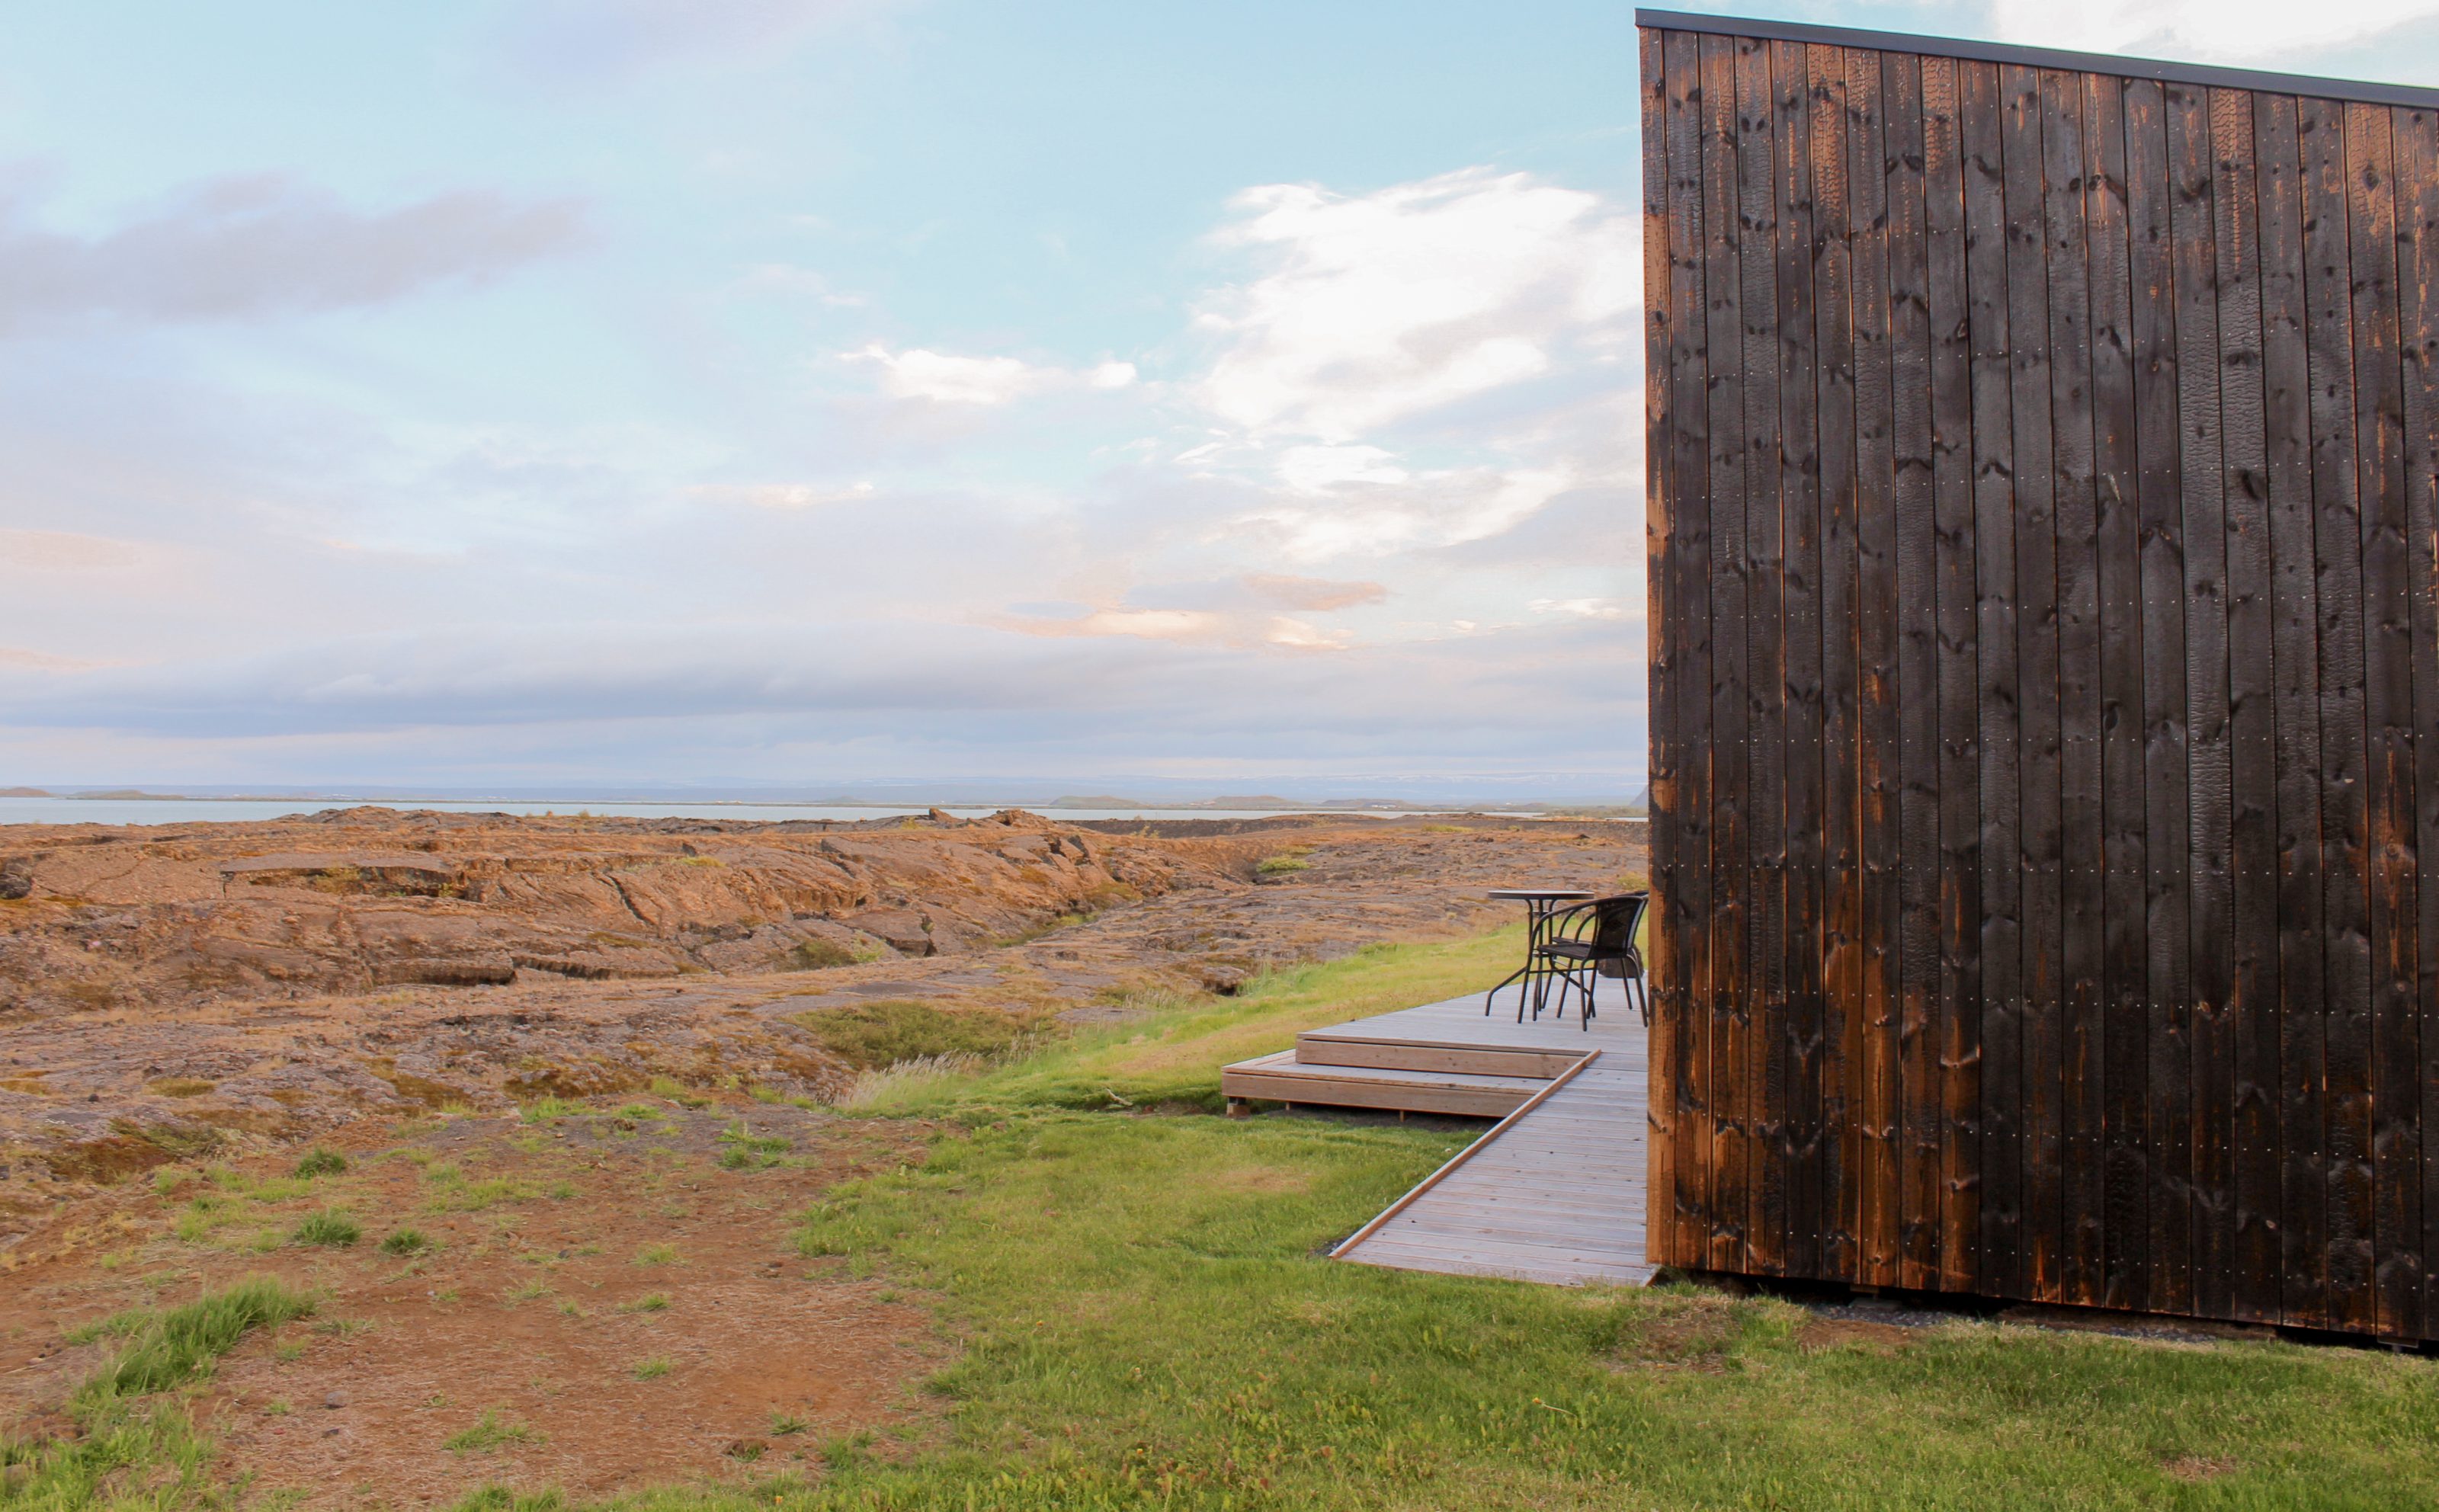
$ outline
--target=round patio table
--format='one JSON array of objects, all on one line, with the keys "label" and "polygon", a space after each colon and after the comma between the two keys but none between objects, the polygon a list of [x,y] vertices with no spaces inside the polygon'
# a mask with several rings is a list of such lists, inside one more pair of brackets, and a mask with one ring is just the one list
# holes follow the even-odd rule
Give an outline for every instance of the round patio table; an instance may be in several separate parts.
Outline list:
[{"label": "round patio table", "polygon": [[1488,1016],[1497,991],[1521,981],[1517,1022],[1523,1022],[1526,1001],[1529,997],[1536,1021],[1543,1009],[1550,970],[1538,965],[1541,947],[1552,922],[1564,905],[1589,900],[1595,895],[1585,889],[1540,886],[1493,888],[1486,895],[1493,899],[1522,901],[1526,907],[1528,931],[1526,962],[1486,994],[1485,1016]]}]

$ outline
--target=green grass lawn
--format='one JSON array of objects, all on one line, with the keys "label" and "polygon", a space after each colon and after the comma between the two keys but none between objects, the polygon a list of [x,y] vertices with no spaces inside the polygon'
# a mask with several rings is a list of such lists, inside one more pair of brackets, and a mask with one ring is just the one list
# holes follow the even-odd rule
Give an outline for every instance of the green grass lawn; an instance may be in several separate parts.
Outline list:
[{"label": "green grass lawn", "polygon": [[[1842,1343],[1807,1336],[1803,1308],[1685,1289],[1582,1290],[1389,1272],[1326,1260],[1324,1252],[1470,1137],[1445,1125],[1308,1115],[1212,1117],[1220,1064],[1287,1045],[1297,1028],[1455,995],[1496,979],[1519,946],[1511,934],[1382,951],[1256,982],[1237,998],[1182,1004],[1010,1062],[885,1080],[862,1101],[870,1117],[923,1114],[940,1128],[923,1165],[839,1188],[790,1222],[808,1264],[883,1276],[932,1304],[962,1352],[935,1381],[941,1426],[917,1447],[833,1442],[820,1482],[663,1490],[623,1500],[635,1512],[807,1512],[833,1508],[2389,1508],[2439,1505],[2439,1363],[2384,1353],[2258,1343],[2162,1343],[1969,1322]],[[0,1481],[0,1506],[80,1507],[74,1473]],[[162,1509],[190,1504],[191,1474],[136,1501]],[[502,1511],[556,1505],[546,1495],[478,1497]]]},{"label": "green grass lawn", "polygon": [[[946,1442],[901,1465],[834,1445],[832,1475],[817,1491],[770,1493],[838,1507],[2393,1507],[2439,1504],[2439,1364],[2377,1353],[2260,1343],[2162,1343],[1962,1321],[1888,1343],[1807,1341],[1803,1308],[1680,1288],[1591,1292],[1388,1272],[1328,1261],[1322,1253],[1463,1143],[1445,1129],[1316,1116],[1229,1120],[1144,1111],[1215,1106],[1220,1065],[1290,1044],[1294,1030],[1475,990],[1503,972],[1521,943],[1509,933],[1442,945],[1388,949],[1260,982],[1236,999],[1185,1006],[992,1070],[909,1079],[874,1099],[875,1110],[944,1115],[965,1131],[940,1139],[924,1167],[843,1188],[803,1219],[804,1251],[927,1290],[967,1352],[935,1386],[952,1401]],[[703,1504],[691,1493],[645,1499],[655,1507]]]}]

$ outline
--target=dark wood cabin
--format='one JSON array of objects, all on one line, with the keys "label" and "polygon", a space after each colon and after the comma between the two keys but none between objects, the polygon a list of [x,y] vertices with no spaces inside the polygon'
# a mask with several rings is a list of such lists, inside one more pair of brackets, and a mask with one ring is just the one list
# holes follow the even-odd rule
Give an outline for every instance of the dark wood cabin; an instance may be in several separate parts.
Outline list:
[{"label": "dark wood cabin", "polygon": [[2439,1329],[2439,885],[2419,887],[2418,858],[2439,832],[2439,92],[1647,10],[1641,13],[1655,887],[1649,1257],[1680,1267],[2429,1339]]}]

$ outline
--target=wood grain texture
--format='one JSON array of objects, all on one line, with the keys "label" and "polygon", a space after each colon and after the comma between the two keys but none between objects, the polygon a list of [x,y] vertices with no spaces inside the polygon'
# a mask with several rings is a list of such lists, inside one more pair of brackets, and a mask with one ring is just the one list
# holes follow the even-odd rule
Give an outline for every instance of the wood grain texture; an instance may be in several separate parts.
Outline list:
[{"label": "wood grain texture", "polygon": [[1847,55],[1850,244],[1853,250],[1853,329],[1856,371],[1857,587],[1858,660],[1860,673],[1858,769],[1862,894],[1860,930],[1862,1023],[1860,1101],[1853,1113],[1862,1130],[1860,1279],[1879,1285],[1899,1285],[1897,1201],[1900,1190],[1899,985],[1903,924],[1900,883],[1897,596],[1895,404],[1892,391],[1891,288],[1881,54],[1850,49]]},{"label": "wood grain texture", "polygon": [[1743,1011],[1733,1019],[1740,1050],[1734,1076],[1742,1106],[1748,1183],[1744,1269],[1768,1275],[1783,1272],[1787,1172],[1778,1149],[1786,1113],[1784,901],[1785,841],[1783,478],[1780,349],[1778,188],[1774,137],[1776,98],[1769,43],[1739,40],[1736,60],[1736,116],[1745,413],[1747,669],[1750,704],[1747,745],[1748,931],[1745,945],[1750,977]]},{"label": "wood grain texture", "polygon": [[2224,476],[2221,457],[2212,159],[2206,91],[2170,84],[2166,91],[2179,350],[2178,401],[2184,529],[2190,926],[2193,1306],[2225,1316],[2234,1231],[2233,1156],[2229,1146],[2233,1084],[2233,921]]},{"label": "wood grain texture", "polygon": [[2425,1283],[2422,1333],[2439,1314],[2439,1298],[2431,1297],[2433,1258],[2439,1249],[2439,1151],[2432,1147],[2439,1132],[2439,887],[2419,883],[2418,857],[2439,854],[2439,113],[2413,109],[2394,114],[2399,230],[2399,310],[2403,380],[2404,467],[2413,668],[2417,939],[2416,1013],[2422,1228],[2420,1254]]},{"label": "wood grain texture", "polygon": [[2010,382],[2009,264],[2000,78],[1995,64],[1968,63],[1960,68],[1972,382],[1972,436],[1978,698],[1981,994],[1974,1091],[1979,1104],[1977,1182],[1980,1290],[2001,1296],[2021,1296],[2021,862],[2018,837],[2020,728],[2016,658],[2015,468]]},{"label": "wood grain texture", "polygon": [[2412,648],[2404,446],[2403,382],[2398,327],[2398,226],[2391,112],[2385,107],[2348,104],[2345,112],[2362,593],[2364,751],[2371,1081],[2372,1279],[2379,1332],[2404,1337],[2420,1333],[2422,1307],[2417,987]]},{"label": "wood grain texture", "polygon": [[2363,616],[2355,394],[2354,332],[2343,107],[2308,98],[2298,102],[2304,229],[2319,640],[2323,861],[2323,1044],[2326,1298],[2329,1321],[2338,1327],[2368,1329],[2377,1319],[2372,1281],[2373,1215],[2368,841],[2364,781]]},{"label": "wood grain texture", "polygon": [[2150,1308],[2183,1311],[2191,1295],[2192,1103],[2190,1075],[2189,843],[2184,532],[2180,466],[2181,387],[2166,102],[2162,85],[2129,80],[2125,92],[2131,301],[2137,379],[2138,522],[2143,599],[2144,730],[2145,771],[2145,1084],[2149,1136],[2145,1267]]},{"label": "wood grain texture", "polygon": [[[1678,1026],[1684,1013],[1682,967],[1674,950],[1681,932],[1665,924],[1682,885],[1676,861],[1682,800],[1676,775],[1681,754],[1675,703],[1675,593],[1670,586],[1676,562],[1670,424],[1673,251],[1669,226],[1666,73],[1663,32],[1647,28],[1638,33],[1643,206],[1645,370],[1646,550],[1650,808],[1657,818],[1651,828],[1652,917],[1647,962],[1656,1021],[1649,1043],[1650,1084],[1667,1090],[1674,1079]],[[1673,1098],[1664,1095],[1647,1099],[1647,1230],[1650,1254],[1673,1254],[1676,1130]]]},{"label": "wood grain texture", "polygon": [[2050,206],[2045,168],[2049,136],[2068,130],[2046,107],[2044,80],[2036,70],[2009,65],[2001,72],[2011,133],[2005,149],[2008,223],[2011,239],[2010,325],[2015,344],[2011,379],[2018,472],[2016,528],[2019,599],[2021,915],[2023,997],[2021,1071],[2022,1236],[2026,1295],[2048,1303],[2063,1300],[2061,1267],[2062,1187],[2061,965],[2062,943],[2058,566],[2049,269]]},{"label": "wood grain texture", "polygon": [[1686,502],[1670,522],[1677,543],[1673,571],[1664,585],[1675,597],[1670,611],[1677,662],[1676,745],[1684,755],[1676,771],[1679,798],[1669,822],[1679,885],[1661,921],[1674,935],[1668,954],[1680,964],[1682,1012],[1670,1026],[1673,1116],[1680,1138],[1669,1164],[1672,1180],[1669,1263],[1693,1266],[1708,1264],[1714,1136],[1708,1095],[1709,1082],[1712,739],[1708,454],[1707,268],[1700,66],[1697,40],[1677,31],[1665,37],[1670,233],[1671,319],[1669,449],[1676,498]]},{"label": "wood grain texture", "polygon": [[1856,1111],[1861,1065],[1862,1005],[1860,743],[1860,673],[1859,655],[1856,412],[1846,58],[1841,48],[1807,48],[1808,131],[1813,195],[1816,398],[1821,453],[1824,903],[1825,907],[1820,1092],[1823,1131],[1818,1153],[1823,1253],[1821,1274],[1848,1281],[1860,1278],[1861,1131]]},{"label": "wood grain texture", "polygon": [[2044,1171],[2054,1164],[2061,1215],[2055,1266],[2057,1296],[2073,1303],[2095,1304],[2103,1293],[2103,1130],[2105,1104],[2101,1023],[2103,804],[2100,726],[2102,711],[2091,304],[2087,207],[2087,75],[2044,70],[2041,80],[2047,198],[2058,684],[2058,996],[2054,1031],[2058,1083],[2054,1141],[2040,1151]]},{"label": "wood grain texture", "polygon": [[2281,1193],[2280,1310],[2283,1320],[2309,1327],[2326,1324],[2325,1183],[2322,1074],[2324,1037],[2320,753],[2318,609],[2302,178],[2297,102],[2290,97],[2262,96],[2255,99],[2254,127],[2263,347],[2264,432],[2271,558],[2275,791],[2279,891]]},{"label": "wood grain texture", "polygon": [[2147,1142],[2145,916],[2145,764],[2143,736],[2143,605],[2138,507],[2140,458],[2137,433],[2123,85],[2113,79],[2091,75],[2085,79],[2084,189],[2092,311],[2091,361],[2098,622],[2101,845],[2095,863],[2102,930],[2097,1060],[2101,1125],[2092,1173],[2099,1186],[2100,1301],[2114,1307],[2136,1307],[2146,1297]]},{"label": "wood grain texture", "polygon": [[2421,886],[2419,857],[2439,843],[2439,112],[2049,67],[1665,30],[1643,38],[1653,713],[1659,1084],[1650,1170],[1653,1253],[1697,1267],[2426,1338],[2439,1324],[2439,889]]},{"label": "wood grain texture", "polygon": [[1889,226],[1889,292],[1896,596],[1899,903],[1897,1063],[1899,1189],[1896,1196],[1899,1284],[1912,1288],[1933,1287],[1939,1272],[1941,1131],[1945,1108],[1938,1070],[1940,795],[1936,508],[1929,238],[1926,210],[1923,59],[1884,53],[1884,143]]},{"label": "wood grain texture", "polygon": [[1933,990],[1935,1044],[1927,1058],[1938,1082],[1925,1095],[1936,1102],[1938,1151],[1933,1193],[1937,1203],[1936,1287],[1967,1291],[1977,1283],[1979,1249],[1978,1171],[1981,889],[1979,787],[1978,601],[1976,592],[1972,306],[1967,265],[1967,225],[1959,66],[1954,60],[1926,59],[1922,63],[1923,147],[1930,329],[1937,698],[1936,739],[1937,970]]},{"label": "wood grain texture", "polygon": [[2267,1323],[2278,1317],[2280,1174],[2278,912],[2271,553],[2269,533],[2257,191],[2251,94],[2215,89],[2209,97],[2222,450],[2225,509],[2230,715],[2232,947],[2234,1251],[2228,1309],[2235,1317]]},{"label": "wood grain texture", "polygon": [[1785,805],[1783,1117],[1774,1160],[1785,1174],[1784,1266],[1789,1275],[1819,1274],[1824,1229],[1819,1175],[1825,939],[1823,922],[1823,643],[1821,611],[1822,504],[1814,263],[1818,255],[1812,206],[1809,65],[1805,44],[1780,43],[1772,46],[1773,162],[1777,207],[1783,550]]}]

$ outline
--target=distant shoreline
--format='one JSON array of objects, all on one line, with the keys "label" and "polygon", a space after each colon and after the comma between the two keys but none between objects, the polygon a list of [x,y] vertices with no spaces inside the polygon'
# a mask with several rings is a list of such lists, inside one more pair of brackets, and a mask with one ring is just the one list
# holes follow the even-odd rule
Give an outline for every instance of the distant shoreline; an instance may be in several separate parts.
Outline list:
[{"label": "distant shoreline", "polygon": [[1045,813],[1077,809],[1306,813],[1439,813],[1461,811],[1511,814],[1624,816],[1642,810],[1643,804],[1459,801],[1438,803],[1391,799],[1333,799],[1304,802],[1273,797],[1158,801],[1100,797],[1025,801],[906,798],[883,799],[846,796],[820,799],[557,796],[526,798],[503,795],[454,796],[420,794],[369,796],[312,792],[294,793],[192,794],[134,790],[56,791],[23,787],[0,790],[0,798],[76,802],[235,804],[313,804],[333,807],[500,804],[594,807],[668,807],[917,810],[931,808],[976,809],[1024,809]]}]

